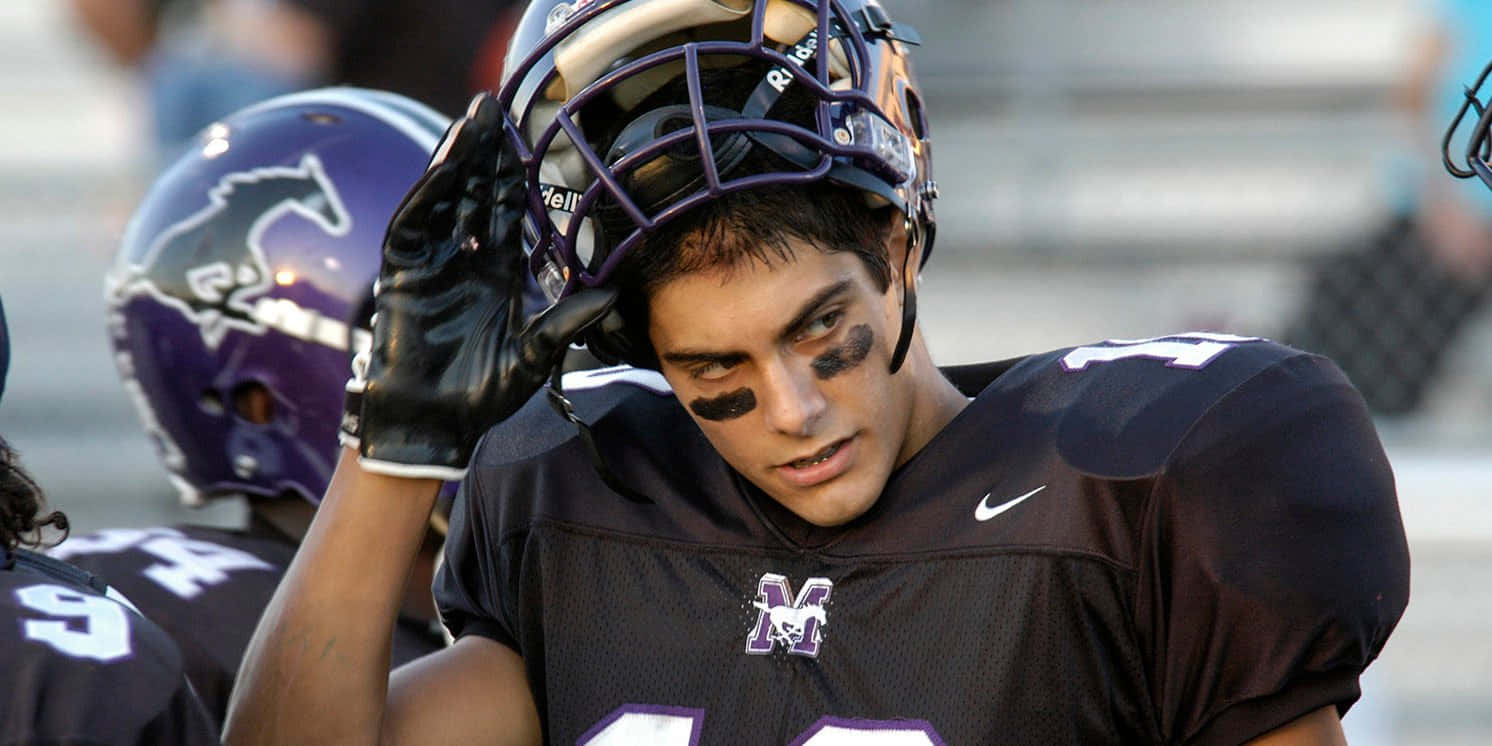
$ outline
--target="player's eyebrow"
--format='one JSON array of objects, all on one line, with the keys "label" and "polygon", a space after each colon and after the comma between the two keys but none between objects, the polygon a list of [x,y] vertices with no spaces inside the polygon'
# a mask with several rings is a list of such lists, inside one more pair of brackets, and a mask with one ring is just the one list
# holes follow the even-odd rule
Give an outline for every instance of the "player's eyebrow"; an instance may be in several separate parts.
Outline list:
[{"label": "player's eyebrow", "polygon": [[849,290],[853,283],[852,279],[844,278],[820,291],[801,306],[799,312],[783,328],[778,337],[785,340],[794,336],[815,317],[822,307],[840,295]]},{"label": "player's eyebrow", "polygon": [[[784,325],[778,339],[790,339],[804,326],[810,322],[823,306],[850,289],[854,283],[852,278],[844,278],[822,289],[801,305],[799,311]],[[717,364],[728,367],[742,362],[748,357],[745,352],[729,350],[725,351],[692,350],[688,348],[665,353],[661,356],[663,360],[679,366],[685,366],[703,364]]]},{"label": "player's eyebrow", "polygon": [[706,364],[717,364],[728,367],[738,364],[746,359],[745,353],[729,352],[710,352],[684,350],[666,353],[662,356],[664,360],[682,367]]}]

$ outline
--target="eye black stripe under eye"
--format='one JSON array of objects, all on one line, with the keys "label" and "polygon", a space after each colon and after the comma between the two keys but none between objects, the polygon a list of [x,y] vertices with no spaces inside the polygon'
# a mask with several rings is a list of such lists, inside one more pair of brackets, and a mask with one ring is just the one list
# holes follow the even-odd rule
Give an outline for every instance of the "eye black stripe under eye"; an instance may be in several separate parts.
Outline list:
[{"label": "eye black stripe under eye", "polygon": [[757,402],[753,391],[749,388],[743,388],[710,398],[697,398],[689,404],[690,409],[700,418],[711,421],[724,421],[741,417],[755,409]]},{"label": "eye black stripe under eye", "polygon": [[874,335],[869,326],[864,323],[849,329],[845,343],[827,351],[812,361],[811,365],[817,377],[822,380],[827,380],[854,368],[865,362],[874,343]]}]

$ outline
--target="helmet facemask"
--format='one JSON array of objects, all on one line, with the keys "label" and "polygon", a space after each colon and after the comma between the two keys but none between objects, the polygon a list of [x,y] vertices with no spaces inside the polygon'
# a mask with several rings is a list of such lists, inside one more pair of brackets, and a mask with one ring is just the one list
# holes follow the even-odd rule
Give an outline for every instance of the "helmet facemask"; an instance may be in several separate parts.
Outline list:
[{"label": "helmet facemask", "polygon": [[[868,205],[898,207],[930,238],[932,225],[930,163],[925,124],[904,53],[909,30],[891,22],[874,2],[831,0],[820,5],[808,0],[597,0],[592,2],[537,4],[524,24],[535,25],[545,6],[543,35],[529,48],[521,26],[500,99],[509,115],[508,125],[533,184],[527,225],[532,268],[549,296],[558,299],[582,287],[606,284],[642,237],[698,205],[739,190],[828,181],[863,191]],[[712,70],[754,69],[761,80],[745,101],[712,101],[706,82]],[[795,123],[779,117],[773,106],[788,92],[809,99],[808,115]],[[738,173],[736,168],[751,150],[769,152],[780,168]],[[677,93],[671,98],[656,95],[670,85]]]}]

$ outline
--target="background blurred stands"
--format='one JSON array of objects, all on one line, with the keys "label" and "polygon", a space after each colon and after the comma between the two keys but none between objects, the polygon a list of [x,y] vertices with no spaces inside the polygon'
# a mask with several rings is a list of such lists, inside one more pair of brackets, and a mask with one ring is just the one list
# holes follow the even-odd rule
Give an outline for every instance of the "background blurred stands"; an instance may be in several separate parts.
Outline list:
[{"label": "background blurred stands", "polygon": [[513,0],[402,0],[395,2],[364,0],[69,0],[76,24],[117,64],[138,74],[149,102],[156,164],[168,163],[200,128],[252,103],[288,92],[332,83],[389,90],[419,100],[451,116],[459,116],[474,92],[496,85],[512,22]]}]

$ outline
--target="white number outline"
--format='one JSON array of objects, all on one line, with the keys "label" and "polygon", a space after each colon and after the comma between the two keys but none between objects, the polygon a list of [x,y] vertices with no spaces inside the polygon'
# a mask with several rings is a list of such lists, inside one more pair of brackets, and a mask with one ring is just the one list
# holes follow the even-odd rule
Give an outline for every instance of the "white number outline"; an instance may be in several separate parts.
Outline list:
[{"label": "white number outline", "polygon": [[[576,742],[577,746],[623,746],[636,743],[647,743],[656,746],[698,746],[706,711],[702,709],[653,705],[628,704],[617,708],[584,733]],[[930,723],[924,720],[865,720],[823,716],[791,742],[788,746],[947,746],[945,742]]]},{"label": "white number outline", "polygon": [[59,652],[77,658],[87,658],[108,663],[131,655],[129,613],[123,606],[109,599],[60,585],[39,584],[16,589],[14,594],[20,604],[35,611],[54,617],[86,620],[85,630],[74,630],[64,621],[32,619],[23,619],[23,630],[25,638],[47,644]]},{"label": "white number outline", "polygon": [[65,560],[77,555],[115,553],[136,547],[162,561],[145,568],[142,572],[144,576],[182,599],[191,599],[203,592],[205,588],[228,581],[229,572],[237,570],[275,570],[273,565],[246,551],[207,541],[190,538],[176,529],[164,528],[145,529],[105,529],[92,535],[70,539],[49,552],[52,557]]},{"label": "white number outline", "polygon": [[1063,370],[1070,373],[1085,370],[1093,363],[1104,363],[1133,358],[1145,358],[1165,361],[1167,367],[1200,370],[1223,353],[1241,343],[1260,341],[1258,337],[1247,337],[1218,333],[1193,332],[1152,338],[1132,340],[1115,339],[1107,340],[1103,346],[1086,346],[1072,349],[1061,360]]}]

